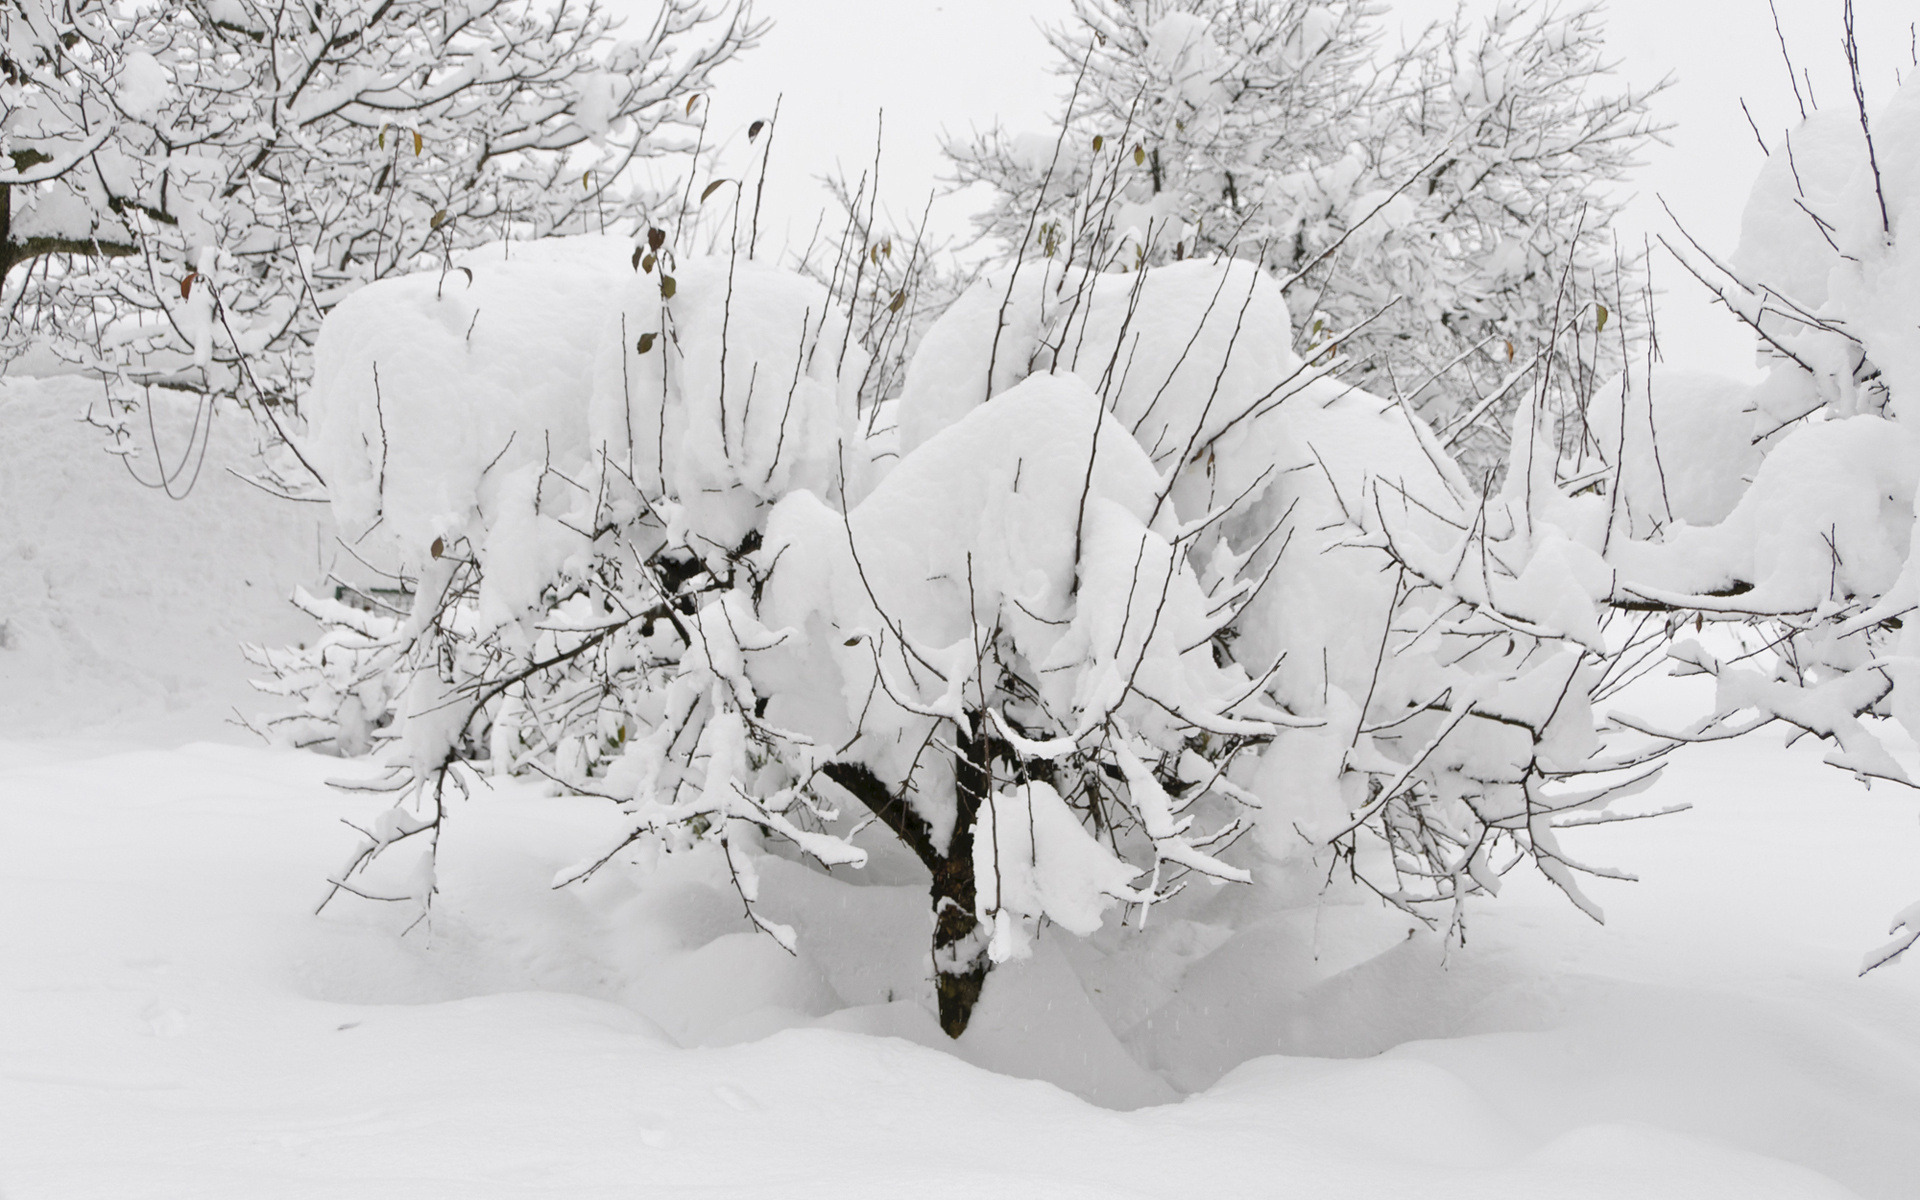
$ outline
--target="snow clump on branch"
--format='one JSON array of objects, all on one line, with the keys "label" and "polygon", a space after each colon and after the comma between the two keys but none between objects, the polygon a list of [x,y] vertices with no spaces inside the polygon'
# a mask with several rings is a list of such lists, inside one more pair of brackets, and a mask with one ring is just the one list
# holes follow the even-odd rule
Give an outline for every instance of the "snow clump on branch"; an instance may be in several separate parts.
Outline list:
[{"label": "snow clump on branch", "polygon": [[[1753,332],[1766,378],[1750,386],[1655,367],[1630,369],[1590,405],[1580,457],[1537,461],[1522,514],[1537,538],[1556,535],[1600,559],[1595,610],[1638,611],[1666,625],[1667,654],[1682,674],[1709,674],[1717,684],[1713,711],[1682,728],[1656,729],[1630,716],[1620,720],[1677,742],[1730,738],[1777,722],[1832,743],[1825,760],[1862,778],[1913,786],[1913,773],[1881,735],[1888,717],[1920,734],[1920,622],[1920,556],[1914,555],[1915,494],[1920,478],[1920,235],[1920,81],[1910,80],[1877,112],[1869,108],[1856,71],[1854,105],[1814,113],[1774,149],[1748,200],[1737,252],[1722,263],[1681,230],[1667,248]],[[1892,960],[1920,937],[1910,908],[1895,917],[1892,940],[1865,957],[1863,971]]]}]

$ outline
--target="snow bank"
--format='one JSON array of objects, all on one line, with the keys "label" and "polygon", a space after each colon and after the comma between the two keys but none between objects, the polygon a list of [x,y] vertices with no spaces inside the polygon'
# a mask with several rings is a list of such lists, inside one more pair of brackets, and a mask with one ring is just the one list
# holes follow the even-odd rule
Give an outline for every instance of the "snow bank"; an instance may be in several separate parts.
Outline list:
[{"label": "snow bank", "polygon": [[824,288],[800,275],[761,263],[715,258],[672,265],[673,295],[664,298],[664,278],[636,273],[602,323],[603,335],[594,365],[590,427],[593,452],[608,454],[644,493],[673,497],[689,530],[721,546],[736,547],[748,531],[763,526],[769,505],[791,491],[806,489],[824,497],[838,496],[843,460],[859,492],[867,481],[868,458],[860,452],[857,398],[869,361]]},{"label": "snow bank", "polygon": [[429,559],[431,543],[482,532],[480,512],[526,506],[544,465],[580,479],[591,463],[588,402],[605,319],[625,283],[630,245],[618,238],[576,238],[512,246],[513,256],[474,255],[447,272],[400,276],[363,288],[338,304],[321,329],[313,390],[303,405],[308,418],[307,452],[324,478],[342,528],[357,536],[369,530],[414,569]]},{"label": "snow bank", "polygon": [[[1384,914],[1334,902],[1179,960],[1170,943],[1154,971],[1103,972],[1086,952],[1062,960],[1045,937],[1032,961],[996,970],[973,1031],[952,1044],[886,989],[918,985],[923,917],[877,934],[887,894],[780,861],[811,933],[798,963],[747,928],[730,896],[676,875],[609,875],[587,890],[548,891],[544,877],[611,831],[610,810],[589,798],[543,798],[516,784],[479,799],[458,843],[432,936],[397,939],[390,909],[308,916],[342,802],[322,784],[339,762],[283,752],[195,749],[76,762],[52,747],[13,743],[0,762],[0,949],[15,966],[0,982],[0,1016],[10,1031],[0,1086],[0,1169],[15,1189],[33,1193],[184,1191],[209,1198],[354,1192],[385,1196],[522,1195],[528,1187],[614,1195],[643,1175],[655,1188],[876,1198],[912,1186],[938,1194],[1111,1195],[1166,1191],[1259,1192],[1277,1178],[1339,1195],[1804,1197],[1901,1197],[1911,1181],[1905,1134],[1920,1117],[1910,972],[1852,981],[1843,930],[1888,902],[1870,881],[1910,860],[1916,833],[1902,803],[1853,791],[1801,753],[1712,751],[1670,785],[1703,801],[1700,814],[1670,827],[1648,884],[1614,890],[1615,927],[1587,930],[1551,895],[1516,884],[1515,914],[1442,970],[1435,943],[1376,927],[1399,948],[1364,963],[1316,959],[1316,928]],[[1119,1114],[1081,1099],[1113,1064],[1091,1036],[1129,1004],[1154,1014],[1123,1041],[1204,1093]],[[1746,885],[1746,874],[1808,878],[1819,903]],[[1043,1071],[1049,1087],[967,1065]],[[1850,806],[1851,828],[1820,819],[1835,801]]]},{"label": "snow bank", "polygon": [[1893,585],[1909,555],[1915,487],[1920,483],[1920,444],[1906,427],[1877,416],[1865,415],[1807,425],[1790,433],[1759,463],[1754,479],[1723,522],[1706,527],[1677,529],[1659,543],[1622,545],[1611,556],[1636,593],[1662,599],[1749,587],[1738,599],[1739,606],[1762,612],[1807,612],[1855,598],[1877,597]]},{"label": "snow bank", "polygon": [[1424,509],[1457,516],[1471,490],[1421,421],[1392,403],[1339,383],[1295,354],[1286,304],[1269,275],[1248,263],[1176,263],[1135,274],[1082,277],[1051,264],[1026,263],[1018,277],[981,280],[931,328],[910,369],[899,406],[900,444],[910,450],[985,400],[990,356],[995,394],[1033,373],[1073,373],[1101,394],[1118,425],[1130,431],[1186,521],[1239,501],[1214,538],[1202,538],[1194,556],[1213,595],[1252,594],[1235,618],[1236,654],[1251,672],[1279,663],[1267,685],[1272,695],[1295,712],[1321,712],[1331,688],[1362,695],[1378,655],[1378,626],[1395,591],[1375,552],[1346,549],[1355,533],[1378,530],[1377,497],[1426,526]]},{"label": "snow bank", "polygon": [[[1068,931],[1085,938],[1100,929],[1105,913],[1118,900],[1136,896],[1129,883],[1141,873],[1100,845],[1049,784],[1033,783],[999,793],[982,810],[974,841],[974,875],[980,882],[977,902],[979,919],[990,922],[1003,911],[1010,917],[1047,918]],[[1002,944],[995,948],[998,961],[1027,951],[1025,944],[1013,945],[1010,921]]]},{"label": "snow bank", "polygon": [[1319,373],[1305,368],[1291,348],[1293,334],[1285,302],[1268,273],[1248,263],[1192,261],[1129,274],[1086,274],[1048,261],[981,279],[929,330],[909,369],[898,409],[901,449],[910,450],[988,398],[987,367],[992,362],[994,394],[1034,372],[1073,372],[1093,387],[1163,475],[1199,458],[1205,483],[1175,497],[1188,520],[1245,489],[1266,469],[1268,417]]}]

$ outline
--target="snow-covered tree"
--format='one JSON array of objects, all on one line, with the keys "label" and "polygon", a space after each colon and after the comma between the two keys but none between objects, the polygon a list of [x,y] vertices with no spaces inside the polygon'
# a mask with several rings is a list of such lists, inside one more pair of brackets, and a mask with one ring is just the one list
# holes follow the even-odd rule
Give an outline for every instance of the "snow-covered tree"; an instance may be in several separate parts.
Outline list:
[{"label": "snow-covered tree", "polygon": [[434,839],[474,772],[534,772],[623,806],[631,833],[565,879],[588,876],[643,839],[682,849],[709,843],[759,928],[791,948],[795,933],[762,911],[756,861],[784,846],[828,869],[863,864],[877,824],[918,857],[931,878],[933,993],[944,1029],[958,1037],[994,963],[1022,954],[1043,925],[1089,935],[1114,916],[1128,924],[1260,871],[1323,875],[1335,865],[1407,912],[1459,932],[1465,901],[1529,858],[1596,917],[1557,834],[1647,783],[1668,741],[1596,724],[1593,707],[1632,665],[1598,620],[1559,622],[1582,592],[1552,544],[1525,562],[1479,552],[1511,531],[1525,498],[1505,497],[1496,516],[1407,405],[1362,393],[1293,351],[1285,299],[1263,268],[1226,258],[1103,273],[1043,257],[979,280],[922,338],[897,401],[865,392],[868,362],[836,292],[743,255],[682,261],[659,229],[641,240],[566,239],[506,261],[468,255],[472,286],[443,287],[438,271],[384,282],[347,299],[324,327],[307,444],[345,528],[401,563],[411,608],[377,615],[306,597],[331,631],[310,651],[256,651],[307,709],[278,726],[290,739],[354,750],[384,743],[396,805],[333,880],[339,891],[431,903],[433,867],[392,879],[387,850]]},{"label": "snow-covered tree", "polygon": [[[1120,269],[1224,252],[1263,263],[1285,286],[1301,347],[1346,353],[1356,382],[1382,395],[1405,394],[1478,477],[1504,463],[1509,418],[1528,389],[1545,388],[1557,418],[1578,414],[1596,383],[1620,369],[1619,346],[1600,315],[1639,290],[1638,253],[1620,254],[1607,229],[1625,197],[1618,184],[1659,128],[1647,109],[1651,94],[1619,84],[1603,54],[1601,12],[1597,3],[1504,3],[1482,18],[1460,13],[1400,44],[1387,37],[1387,6],[1367,0],[1075,0],[1071,18],[1050,36],[1072,91],[1063,129],[1042,134],[997,132],[948,147],[959,183],[986,185],[991,197],[980,228],[1007,257],[1033,252]],[[1562,424],[1569,444],[1580,438],[1578,419]]]},{"label": "snow-covered tree", "polygon": [[89,0],[15,0],[0,11],[5,53],[0,122],[13,169],[0,174],[0,266],[4,266],[9,340],[40,334],[65,355],[109,378],[122,402],[155,385],[237,397],[279,428],[297,411],[320,321],[343,297],[376,278],[417,270],[469,246],[589,230],[651,210],[662,219],[685,198],[643,196],[628,172],[637,161],[685,150],[702,118],[696,100],[712,69],[752,40],[758,29],[744,5],[712,10],[694,0],[666,0],[651,25],[628,37],[598,1],[549,5],[513,0],[395,0],[377,5],[334,0],[291,7],[236,0],[182,0],[134,7]]}]

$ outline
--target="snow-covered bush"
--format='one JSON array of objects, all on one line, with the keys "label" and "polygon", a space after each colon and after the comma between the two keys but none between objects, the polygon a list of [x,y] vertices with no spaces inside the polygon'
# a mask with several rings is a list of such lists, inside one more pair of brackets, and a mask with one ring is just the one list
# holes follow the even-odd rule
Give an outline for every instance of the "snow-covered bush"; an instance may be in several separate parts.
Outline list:
[{"label": "snow-covered bush", "polygon": [[[1578,413],[1595,384],[1621,368],[1618,338],[1596,336],[1596,305],[1618,312],[1639,288],[1638,253],[1619,254],[1607,230],[1624,197],[1617,185],[1659,129],[1648,113],[1650,94],[1618,84],[1602,52],[1602,20],[1597,3],[1502,3],[1485,15],[1458,13],[1404,41],[1388,39],[1386,6],[1367,0],[1075,0],[1071,18],[1050,36],[1072,90],[1063,129],[1042,134],[997,132],[948,147],[960,182],[987,184],[992,197],[981,226],[1009,258],[1036,253],[1113,268],[1226,252],[1262,261],[1282,279],[1298,320],[1297,345],[1339,350],[1352,360],[1352,379],[1380,395],[1403,394],[1446,435],[1476,480],[1504,465],[1509,420],[1528,390],[1545,390],[1556,418]],[[1568,445],[1579,442],[1578,420],[1562,423]]]},{"label": "snow-covered bush", "polygon": [[[758,34],[745,6],[712,10],[691,0],[666,0],[650,26],[627,35],[601,4],[547,6],[514,0],[399,0],[374,6],[331,0],[289,8],[241,0],[198,0],[143,6],[25,0],[0,12],[5,55],[0,122],[13,168],[0,174],[0,261],[10,345],[34,338],[109,380],[122,407],[155,385],[240,398],[274,430],[296,422],[321,318],[367,281],[414,271],[480,244],[604,228],[606,222],[682,201],[636,194],[625,174],[634,162],[685,149],[700,121],[694,103],[710,72]],[[283,481],[312,484],[294,462]]]},{"label": "snow-covered bush", "polygon": [[327,480],[336,515],[355,541],[400,564],[412,608],[378,617],[343,609],[312,651],[258,653],[309,706],[283,728],[296,739],[382,745],[396,804],[332,880],[338,890],[431,903],[432,856],[408,880],[380,882],[384,850],[437,832],[476,772],[533,772],[622,806],[631,832],[559,882],[590,876],[636,842],[714,843],[751,919],[785,947],[796,935],[760,911],[758,859],[783,844],[827,869],[866,862],[865,826],[884,826],[931,876],[933,970],[942,1027],[958,1037],[992,965],[1023,954],[1044,924],[1086,936],[1112,918],[1137,927],[1197,881],[1220,886],[1265,872],[1322,878],[1337,864],[1392,904],[1458,933],[1464,901],[1528,858],[1594,916],[1556,834],[1646,783],[1666,742],[1596,723],[1593,706],[1632,664],[1592,607],[1608,583],[1566,538],[1527,525],[1530,457],[1498,498],[1483,498],[1408,405],[1365,394],[1294,351],[1288,306],[1265,267],[1225,257],[1108,273],[1041,257],[977,281],[925,334],[894,400],[865,392],[869,363],[834,291],[736,254],[683,261],[659,229],[640,239],[564,239],[367,287],[342,303],[324,326],[305,451]]},{"label": "snow-covered bush", "polygon": [[[1589,411],[1595,442],[1616,484],[1611,505],[1583,499],[1586,512],[1551,518],[1564,527],[1605,518],[1614,540],[1600,543],[1615,575],[1612,603],[1668,612],[1697,629],[1712,621],[1744,632],[1731,658],[1720,642],[1683,639],[1670,650],[1684,672],[1710,674],[1717,683],[1714,711],[1671,736],[1691,740],[1730,737],[1778,721],[1833,743],[1827,761],[1863,779],[1912,784],[1911,772],[1891,753],[1878,718],[1894,718],[1911,735],[1920,731],[1920,684],[1913,665],[1920,648],[1910,616],[1920,600],[1920,560],[1913,554],[1915,487],[1920,478],[1920,231],[1920,82],[1909,80],[1880,111],[1871,112],[1856,70],[1853,104],[1815,112],[1772,151],[1746,206],[1738,250],[1724,264],[1682,236],[1670,248],[1755,334],[1766,378],[1752,387],[1655,371],[1614,390]],[[1886,962],[1920,939],[1920,906],[1897,915],[1891,942],[1867,956],[1864,970]]]},{"label": "snow-covered bush", "polygon": [[[1517,425],[1506,482],[1453,554],[1436,556],[1386,523],[1380,532],[1408,577],[1488,619],[1614,654],[1620,679],[1671,660],[1680,674],[1711,675],[1716,685],[1713,710],[1682,728],[1659,728],[1632,716],[1612,714],[1595,726],[1634,728],[1667,745],[1737,737],[1777,722],[1832,743],[1825,760],[1864,780],[1914,784],[1887,738],[1883,718],[1920,733],[1912,665],[1919,650],[1909,619],[1920,598],[1920,566],[1912,552],[1920,446],[1911,427],[1920,378],[1920,265],[1908,227],[1920,202],[1920,84],[1909,81],[1875,114],[1856,75],[1851,107],[1812,114],[1771,156],[1747,203],[1738,251],[1723,263],[1682,233],[1667,248],[1754,331],[1766,379],[1751,386],[1633,361],[1585,407],[1583,436],[1571,447],[1558,444],[1534,394]],[[1920,906],[1896,914],[1892,940],[1866,956],[1863,971],[1889,961],[1920,939]],[[1635,621],[1624,640],[1603,630],[1625,614]]]}]

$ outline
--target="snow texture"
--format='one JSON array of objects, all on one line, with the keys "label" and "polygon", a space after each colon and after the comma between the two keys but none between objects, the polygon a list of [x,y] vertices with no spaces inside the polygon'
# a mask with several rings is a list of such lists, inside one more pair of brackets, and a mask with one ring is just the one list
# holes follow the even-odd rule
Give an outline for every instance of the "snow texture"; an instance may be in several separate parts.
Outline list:
[{"label": "snow texture", "polygon": [[[1650,863],[1649,882],[1609,893],[1613,926],[1587,928],[1553,896],[1516,880],[1515,914],[1442,967],[1438,944],[1393,927],[1376,905],[1309,904],[1231,936],[1209,924],[1168,925],[1153,947],[1064,954],[1058,936],[996,971],[972,1031],[950,1044],[911,999],[924,949],[918,918],[880,924],[898,887],[860,885],[778,860],[769,863],[810,950],[794,961],[744,924],[735,903],[684,869],[604,878],[587,890],[548,891],[545,875],[610,831],[606,806],[510,786],[474,799],[432,938],[397,938],[385,911],[308,915],[342,801],[322,784],[340,764],[303,754],[202,746],[77,759],[51,742],[10,742],[0,769],[0,949],[14,966],[0,982],[2,1173],[19,1194],[434,1195],[626,1194],[634,1185],[732,1195],[1018,1194],[1062,1197],[1260,1191],[1276,1180],[1351,1196],[1897,1198],[1909,1192],[1908,1133],[1920,1112],[1911,973],[1851,979],[1849,929],[1890,902],[1879,884],[1920,850],[1906,803],[1857,791],[1800,752],[1702,749],[1668,785],[1702,807],[1652,840],[1630,827],[1604,836]],[[1001,1148],[986,1158],[956,1156],[954,1138]],[[1750,885],[1791,874],[1807,891]]]},{"label": "snow texture", "polygon": [[[240,641],[292,642],[313,637],[312,623],[286,603],[295,586],[318,588],[330,569],[358,582],[364,573],[338,548],[323,506],[290,504],[271,498],[228,472],[255,470],[252,427],[245,417],[223,406],[198,427],[194,405],[157,400],[152,436],[127,463],[105,452],[102,433],[82,418],[102,400],[98,382],[68,377],[0,380],[0,724],[15,735],[140,741],[182,737],[248,737],[222,722],[238,713],[249,720],[271,703],[252,688]],[[165,473],[172,476],[176,501],[152,486]]]}]

